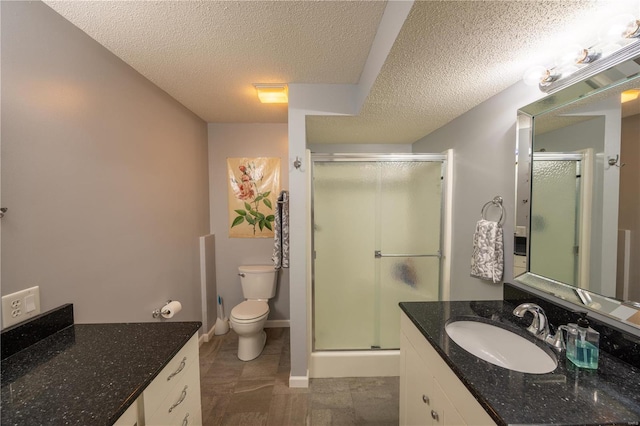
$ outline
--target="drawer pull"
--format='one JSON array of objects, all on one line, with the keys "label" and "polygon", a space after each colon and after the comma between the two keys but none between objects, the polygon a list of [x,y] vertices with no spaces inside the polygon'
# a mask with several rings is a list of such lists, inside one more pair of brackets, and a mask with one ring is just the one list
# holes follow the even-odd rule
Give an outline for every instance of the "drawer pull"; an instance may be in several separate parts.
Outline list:
[{"label": "drawer pull", "polygon": [[175,376],[178,374],[185,368],[186,364],[187,357],[184,357],[181,362],[177,370],[172,373],[167,377],[167,381],[169,381]]},{"label": "drawer pull", "polygon": [[430,404],[430,401],[428,396],[423,394],[422,397],[422,401],[427,404]]},{"label": "drawer pull", "polygon": [[168,411],[170,413],[178,406],[184,401],[187,395],[187,390],[188,386],[186,384],[179,398],[178,401],[171,406]]},{"label": "drawer pull", "polygon": [[186,414],[182,422],[182,426],[188,426],[189,422],[188,420],[189,414],[190,413],[186,413]]},{"label": "drawer pull", "polygon": [[439,417],[437,412],[433,410],[431,410],[431,415],[432,419],[436,420],[437,421],[438,421],[438,417]]}]

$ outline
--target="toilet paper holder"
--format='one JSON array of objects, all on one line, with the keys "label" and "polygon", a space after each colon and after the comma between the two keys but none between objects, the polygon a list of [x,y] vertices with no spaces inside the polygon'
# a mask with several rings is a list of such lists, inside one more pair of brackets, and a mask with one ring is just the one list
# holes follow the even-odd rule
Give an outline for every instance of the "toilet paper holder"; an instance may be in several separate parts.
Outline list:
[{"label": "toilet paper holder", "polygon": [[168,304],[172,302],[172,300],[167,300],[167,302],[160,308],[158,308],[152,311],[152,317],[155,318],[159,318],[162,314],[163,312],[166,308]]}]

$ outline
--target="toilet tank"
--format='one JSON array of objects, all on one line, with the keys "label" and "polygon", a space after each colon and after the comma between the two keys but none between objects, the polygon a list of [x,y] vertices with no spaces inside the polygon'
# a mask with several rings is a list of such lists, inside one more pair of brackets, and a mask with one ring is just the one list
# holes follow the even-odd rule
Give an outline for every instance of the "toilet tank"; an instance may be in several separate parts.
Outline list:
[{"label": "toilet tank", "polygon": [[243,265],[238,268],[244,297],[246,299],[269,299],[275,296],[276,290],[276,271],[274,267],[269,265]]}]

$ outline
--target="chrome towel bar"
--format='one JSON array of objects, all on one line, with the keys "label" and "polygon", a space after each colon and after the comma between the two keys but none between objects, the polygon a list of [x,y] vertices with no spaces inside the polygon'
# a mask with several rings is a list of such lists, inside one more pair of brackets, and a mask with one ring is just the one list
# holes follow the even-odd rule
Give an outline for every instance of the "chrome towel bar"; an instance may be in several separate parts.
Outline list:
[{"label": "chrome towel bar", "polygon": [[439,250],[437,253],[433,254],[383,254],[380,250],[376,250],[374,253],[374,257],[376,258],[389,257],[434,257],[441,258],[442,256],[441,252]]}]

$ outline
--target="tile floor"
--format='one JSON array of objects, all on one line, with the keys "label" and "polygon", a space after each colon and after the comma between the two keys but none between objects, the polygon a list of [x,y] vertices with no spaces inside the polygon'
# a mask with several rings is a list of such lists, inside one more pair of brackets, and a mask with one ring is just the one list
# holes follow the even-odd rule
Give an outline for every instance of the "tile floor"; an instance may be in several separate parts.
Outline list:
[{"label": "tile floor", "polygon": [[399,408],[399,379],[395,377],[311,379],[309,389],[288,388],[290,365],[289,328],[269,328],[267,343],[261,357],[247,363],[237,359],[237,335],[231,330],[227,335],[217,336],[200,347],[200,358],[203,425],[208,426],[220,425],[247,426],[270,425],[278,426],[295,425],[397,425]]}]

